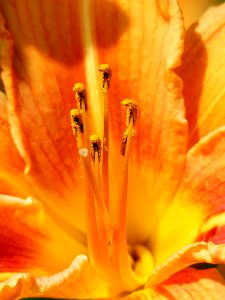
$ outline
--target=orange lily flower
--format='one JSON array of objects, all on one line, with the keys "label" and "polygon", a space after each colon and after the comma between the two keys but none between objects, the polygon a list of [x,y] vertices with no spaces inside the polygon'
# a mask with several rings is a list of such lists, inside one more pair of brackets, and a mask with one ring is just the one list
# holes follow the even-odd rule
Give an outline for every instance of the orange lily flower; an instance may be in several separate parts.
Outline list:
[{"label": "orange lily flower", "polygon": [[[182,16],[176,0],[110,1],[95,0],[80,1],[66,0],[62,2],[53,0],[0,0],[1,16],[1,50],[0,54],[3,86],[1,94],[0,117],[1,134],[0,191],[0,258],[0,299],[20,299],[26,297],[52,297],[74,299],[200,299],[225,299],[225,281],[213,265],[225,264],[225,242],[224,238],[225,214],[225,135],[223,102],[224,94],[222,57],[225,31],[225,5],[210,10],[185,36],[185,48]],[[201,263],[211,264],[211,269],[199,269]],[[121,100],[127,111],[127,117],[120,107]]]}]

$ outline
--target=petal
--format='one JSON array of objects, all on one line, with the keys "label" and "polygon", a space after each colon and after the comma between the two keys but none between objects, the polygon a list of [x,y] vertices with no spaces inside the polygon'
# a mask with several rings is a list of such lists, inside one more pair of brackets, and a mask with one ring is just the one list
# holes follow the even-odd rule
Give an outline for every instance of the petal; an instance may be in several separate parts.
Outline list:
[{"label": "petal", "polygon": [[[120,182],[121,172],[117,172],[122,166],[120,154],[120,149],[123,133],[126,129],[124,112],[119,109],[121,100],[128,97],[138,102],[138,113],[136,129],[136,135],[133,139],[129,169],[128,214],[128,230],[129,240],[133,242],[143,242],[149,236],[151,228],[158,216],[168,203],[177,187],[183,167],[186,148],[186,123],[184,119],[184,113],[183,100],[181,94],[181,83],[178,77],[174,74],[174,70],[179,64],[183,46],[183,25],[181,15],[176,1],[149,1],[118,1],[121,12],[104,14],[104,7],[100,10],[94,10],[96,31],[96,42],[99,47],[98,58],[107,62],[111,65],[113,72],[109,103],[111,128],[112,148],[111,166],[112,170],[112,197]],[[120,37],[112,46],[106,49],[107,41],[113,39],[113,34]],[[156,209],[150,221],[148,217],[149,211]],[[158,207],[153,208],[156,198]],[[107,26],[101,26],[104,19]],[[162,191],[161,185],[167,185]],[[168,138],[171,142],[168,148]],[[100,4],[101,0],[95,2]],[[142,195],[141,191],[145,191]]]},{"label": "petal", "polygon": [[52,221],[50,217],[45,214],[40,204],[30,198],[24,199],[8,196],[0,195],[0,253],[0,272],[30,272],[37,275],[44,274],[50,274],[61,270],[71,262],[77,253],[85,253],[87,249],[81,248],[78,244],[62,231],[59,226]]},{"label": "petal", "polygon": [[216,227],[212,228],[210,231],[199,234],[201,235],[198,238],[198,240],[207,241],[211,241],[215,243],[216,244],[220,244],[225,243],[225,224],[224,226]]},{"label": "petal", "polygon": [[[225,282],[224,280],[215,269],[202,270],[198,270],[189,268],[175,274],[168,280],[162,284],[156,287],[156,291],[158,295],[153,299],[156,300],[163,299],[180,300],[180,299],[191,300],[220,299],[224,299],[225,295]],[[166,298],[162,298],[163,295]]]},{"label": "petal", "polygon": [[199,233],[201,227],[206,219],[215,214],[224,211],[225,183],[225,127],[221,127],[204,138],[189,151],[187,155],[187,159],[186,168],[178,191],[172,203],[160,221],[159,227],[155,232],[152,240],[154,252],[156,256],[156,260],[162,262],[174,252],[184,246],[195,241]]},{"label": "petal", "polygon": [[17,150],[11,136],[9,125],[7,120],[6,101],[7,101],[5,95],[0,91],[0,138],[1,142],[0,153],[1,160],[0,161],[0,193],[10,194],[17,196],[27,196],[27,190],[24,177],[23,178],[24,163]]},{"label": "petal", "polygon": [[[84,203],[82,195],[81,167],[78,161],[77,149],[74,145],[70,123],[69,111],[72,105],[73,94],[71,89],[76,77],[78,79],[81,73],[79,67],[81,55],[79,44],[79,38],[76,38],[76,30],[80,23],[76,21],[79,7],[72,1],[67,1],[69,5],[55,5],[55,1],[23,1],[0,1],[0,5],[8,31],[2,28],[1,33],[2,44],[1,55],[2,78],[8,99],[9,121],[14,141],[26,164],[26,176],[33,188],[33,193],[58,214],[65,213],[69,221],[84,229]],[[79,210],[79,214],[74,219],[74,212]]]},{"label": "petal", "polygon": [[[175,1],[168,1],[168,6],[163,7],[163,1],[158,1],[158,7],[154,7],[156,2],[152,3],[146,2],[143,6],[143,11],[149,11],[149,14],[145,13],[143,17],[146,23],[146,34],[139,44],[140,48],[139,52],[133,52],[137,45],[127,49],[127,53],[131,53],[129,57],[130,61],[131,76],[126,84],[129,88],[126,92],[135,99],[137,98],[139,106],[139,112],[137,122],[137,136],[133,138],[133,143],[131,151],[131,157],[129,177],[128,204],[128,236],[131,242],[143,242],[147,240],[155,224],[170,202],[178,186],[183,169],[185,160],[186,146],[186,122],[184,118],[184,112],[183,101],[181,93],[181,83],[174,73],[174,69],[179,64],[183,46],[183,25],[179,10]],[[136,32],[134,28],[130,33],[131,38],[135,39]],[[120,72],[126,72],[125,69],[119,69]],[[168,148],[168,140],[171,142]],[[151,210],[151,218],[148,217]],[[134,7],[133,13],[136,14]],[[144,5],[147,5],[146,10]]]},{"label": "petal", "polygon": [[184,93],[189,124],[190,138],[189,144],[192,145],[203,136],[224,124],[225,113],[224,109],[225,91],[224,87],[225,85],[225,67],[223,58],[225,53],[225,48],[223,45],[225,38],[225,4],[212,8],[206,13],[204,15],[196,25],[190,28],[186,35],[186,45],[182,65],[178,72],[184,82]]},{"label": "petal", "polygon": [[8,280],[0,284],[0,295],[2,299],[7,300],[13,299],[18,300],[24,297],[46,297],[65,298],[89,299],[104,298],[109,296],[109,289],[106,283],[99,278],[95,271],[88,262],[86,257],[82,255],[77,257],[70,266],[69,268],[61,272],[48,277],[46,276],[41,276],[35,277],[26,273],[22,274],[20,273],[12,277]]},{"label": "petal", "polygon": [[200,243],[196,243],[188,245],[183,248],[175,253],[161,265],[157,266],[150,276],[146,286],[149,287],[157,285],[167,279],[172,275],[185,268],[191,265],[198,263],[221,264],[225,264],[225,244],[216,245],[211,242],[207,243],[203,242],[198,242]]},{"label": "petal", "polygon": [[220,244],[225,243],[225,212],[223,212],[212,216],[207,220],[204,223],[200,230],[200,232],[197,240],[200,241],[211,241],[216,244]]},{"label": "petal", "polygon": [[200,0],[196,1],[192,0],[186,1],[188,0],[180,0],[179,3],[184,16],[184,19],[186,27],[195,22],[204,11],[207,8],[211,5],[215,3],[215,1],[211,0]]},{"label": "petal", "polygon": [[[0,1],[7,28],[12,34],[15,44],[14,53],[10,44],[10,37],[3,31],[3,80],[11,105],[11,112],[16,122],[11,122],[11,126],[19,131],[21,152],[28,165],[29,177],[42,186],[48,186],[48,206],[59,213],[64,212],[69,220],[84,229],[84,205],[80,169],[77,158],[77,150],[74,151],[68,116],[68,112],[71,105],[72,94],[69,87],[77,80],[82,81],[85,74],[90,100],[90,105],[93,115],[91,127],[100,129],[101,108],[96,91],[96,72],[98,61],[103,60],[111,65],[114,72],[110,102],[110,120],[113,120],[112,135],[115,145],[119,144],[124,128],[117,105],[121,99],[130,96],[140,101],[140,121],[134,154],[135,160],[143,162],[143,166],[140,170],[137,165],[133,166],[138,172],[149,197],[161,199],[156,209],[156,216],[165,207],[176,189],[183,166],[186,143],[186,126],[181,91],[181,83],[172,70],[178,66],[183,46],[182,41],[183,32],[182,19],[176,1],[144,1],[140,3],[123,1],[113,2],[108,1],[103,7],[101,1],[75,3],[68,0],[63,6],[51,1],[36,1]],[[129,224],[139,220],[139,216],[144,214],[152,204],[141,196],[143,209],[137,209],[136,220],[130,219]],[[140,185],[134,177],[130,181],[132,186],[134,181],[137,188],[130,206],[130,217],[136,209],[137,195]],[[134,232],[136,238],[143,240],[149,233],[149,227],[137,224],[138,237]],[[120,149],[118,145],[117,154],[112,161],[114,180],[118,185],[117,172],[115,168]],[[168,189],[162,190],[153,179],[163,183],[168,182]],[[150,179],[146,178],[146,168],[152,169]],[[74,212],[79,210],[79,216],[74,219]],[[169,136],[171,146],[168,150],[167,141]],[[142,151],[137,151],[139,143]],[[42,200],[46,201],[44,196],[42,191]],[[146,228],[145,233],[139,230]]]},{"label": "petal", "polygon": [[215,269],[203,270],[198,270],[191,268],[180,271],[172,276],[167,280],[153,289],[146,289],[139,291],[133,293],[121,299],[125,300],[181,300],[194,300],[217,299],[224,299],[225,293],[225,282],[224,280]]},{"label": "petal", "polygon": [[[151,300],[155,299],[155,292],[153,290],[147,289],[142,289],[144,290],[139,290],[130,294],[127,296],[120,298],[123,300]],[[162,298],[162,300],[165,300],[165,298]]]}]

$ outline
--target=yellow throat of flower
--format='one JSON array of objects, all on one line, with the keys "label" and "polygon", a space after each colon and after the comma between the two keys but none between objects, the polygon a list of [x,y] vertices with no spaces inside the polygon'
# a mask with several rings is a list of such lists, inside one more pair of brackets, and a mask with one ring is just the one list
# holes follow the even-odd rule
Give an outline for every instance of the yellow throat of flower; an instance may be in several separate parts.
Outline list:
[{"label": "yellow throat of flower", "polygon": [[[123,167],[120,186],[119,187],[116,196],[110,199],[109,192],[110,177],[109,176],[109,121],[108,96],[112,74],[110,66],[106,64],[99,65],[99,92],[102,96],[104,111],[103,130],[102,137],[95,134],[89,135],[88,121],[88,101],[85,86],[81,83],[76,83],[73,89],[77,103],[77,108],[71,110],[71,124],[74,135],[76,139],[82,164],[86,186],[87,228],[88,247],[91,261],[104,278],[120,291],[132,290],[137,288],[145,283],[149,274],[153,267],[153,260],[151,255],[147,248],[142,245],[129,246],[127,243],[126,224],[127,198],[128,175],[129,153],[130,153],[132,140],[135,134],[134,128],[137,118],[137,104],[134,100],[126,99],[120,103],[127,109],[126,124],[126,129],[122,137],[121,148],[121,154],[123,157]],[[110,210],[110,201],[115,201],[116,205],[114,211]]]}]

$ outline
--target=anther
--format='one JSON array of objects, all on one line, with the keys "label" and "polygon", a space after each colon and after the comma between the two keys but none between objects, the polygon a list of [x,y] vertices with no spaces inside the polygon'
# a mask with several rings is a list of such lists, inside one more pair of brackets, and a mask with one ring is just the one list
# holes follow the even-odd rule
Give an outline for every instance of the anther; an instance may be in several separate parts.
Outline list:
[{"label": "anther", "polygon": [[73,90],[75,93],[75,97],[77,101],[78,108],[81,109],[82,109],[82,102],[84,105],[85,110],[87,110],[87,98],[85,86],[81,83],[75,83],[74,88],[73,86]]},{"label": "anther", "polygon": [[79,109],[73,109],[70,111],[71,121],[71,125],[73,133],[75,136],[76,137],[77,137],[78,131],[79,130],[82,134],[83,132],[83,124],[81,114]]},{"label": "anther", "polygon": [[100,78],[100,82],[103,93],[107,93],[109,89],[111,77],[112,76],[112,72],[110,66],[107,64],[102,64],[99,66]]},{"label": "anther", "polygon": [[90,138],[90,152],[91,158],[92,158],[94,162],[96,158],[96,153],[97,155],[97,156],[100,163],[101,157],[101,142],[100,138],[96,135],[91,135]]},{"label": "anther", "polygon": [[134,126],[137,118],[137,102],[133,100],[129,99],[126,99],[121,102],[121,104],[122,106],[127,107],[126,123],[127,127],[130,125],[131,119],[133,119],[133,124]]}]

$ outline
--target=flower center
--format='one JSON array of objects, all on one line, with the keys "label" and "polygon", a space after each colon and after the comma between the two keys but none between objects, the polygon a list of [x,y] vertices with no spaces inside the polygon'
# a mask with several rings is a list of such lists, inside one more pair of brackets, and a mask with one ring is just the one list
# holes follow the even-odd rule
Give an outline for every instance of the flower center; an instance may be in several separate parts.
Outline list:
[{"label": "flower center", "polygon": [[[87,230],[88,246],[91,262],[109,282],[118,287],[118,290],[133,290],[144,283],[153,267],[153,262],[152,257],[148,249],[141,245],[137,245],[132,247],[127,245],[126,222],[127,201],[128,169],[129,157],[132,141],[135,134],[134,128],[137,118],[137,104],[134,100],[126,99],[120,103],[127,109],[126,124],[126,129],[122,137],[121,148],[121,154],[123,157],[123,167],[121,173],[121,182],[113,200],[109,196],[109,124],[108,95],[112,73],[110,66],[106,64],[102,64],[99,68],[99,78],[100,94],[103,104],[103,131],[101,137],[95,134],[89,135],[88,118],[88,106],[87,95],[85,87],[82,83],[76,83],[73,89],[77,103],[77,108],[71,110],[71,122],[73,133],[76,139],[83,168],[86,185]],[[113,212],[110,205],[110,201],[114,201]]]},{"label": "flower center", "polygon": [[149,275],[149,272],[153,269],[154,263],[152,255],[146,247],[142,245],[137,245],[133,246],[130,246],[128,249],[131,261],[130,262],[132,269],[135,273],[136,274],[142,278],[146,278],[146,281]]}]

